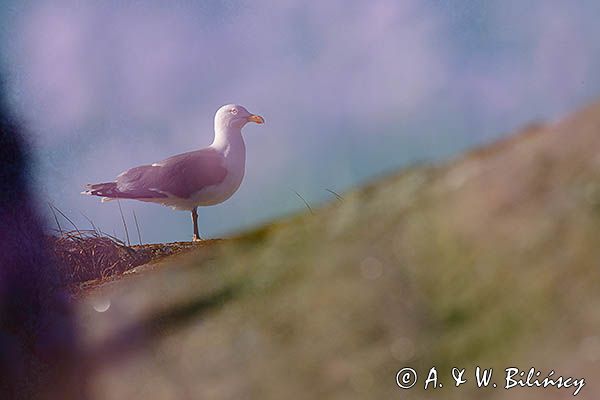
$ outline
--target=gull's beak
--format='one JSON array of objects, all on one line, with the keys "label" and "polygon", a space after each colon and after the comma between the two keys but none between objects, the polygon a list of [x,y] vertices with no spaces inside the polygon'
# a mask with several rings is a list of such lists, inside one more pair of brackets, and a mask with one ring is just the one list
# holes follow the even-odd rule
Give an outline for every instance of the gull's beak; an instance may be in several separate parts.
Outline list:
[{"label": "gull's beak", "polygon": [[251,115],[247,118],[248,120],[248,121],[257,123],[258,124],[263,124],[264,122],[264,118],[258,115]]}]

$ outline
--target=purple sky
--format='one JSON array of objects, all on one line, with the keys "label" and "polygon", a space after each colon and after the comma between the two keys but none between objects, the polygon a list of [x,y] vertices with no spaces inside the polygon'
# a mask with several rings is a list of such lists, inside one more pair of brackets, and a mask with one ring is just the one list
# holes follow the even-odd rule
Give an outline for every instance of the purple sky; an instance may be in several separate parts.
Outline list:
[{"label": "purple sky", "polygon": [[[413,162],[448,157],[463,149],[490,140],[534,119],[554,119],[600,95],[600,28],[595,19],[600,13],[598,2],[530,1],[468,2],[397,0],[307,2],[302,0],[169,2],[111,1],[43,1],[11,1],[0,13],[0,33],[14,104],[34,135],[38,165],[38,186],[43,199],[48,198],[84,228],[83,212],[105,231],[123,236],[116,203],[100,204],[97,200],[78,195],[84,183],[110,180],[123,169],[210,144],[212,137],[212,118],[215,110],[224,103],[236,102],[265,117],[267,124],[244,129],[248,150],[246,179],[238,193],[225,204],[200,210],[200,230],[209,237],[235,231],[304,207],[293,189],[313,204],[333,197],[324,189],[344,190],[372,176]],[[145,241],[187,240],[192,233],[188,214],[149,204],[123,202],[129,220],[135,207]]]}]

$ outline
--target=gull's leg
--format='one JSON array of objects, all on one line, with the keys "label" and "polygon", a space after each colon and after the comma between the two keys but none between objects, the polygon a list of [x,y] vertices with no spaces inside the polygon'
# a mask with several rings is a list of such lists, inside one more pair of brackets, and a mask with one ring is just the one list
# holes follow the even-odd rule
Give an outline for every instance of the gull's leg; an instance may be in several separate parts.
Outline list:
[{"label": "gull's leg", "polygon": [[199,235],[198,226],[198,217],[197,208],[193,208],[191,212],[193,225],[193,232],[194,230],[192,241],[198,241],[202,240]]}]

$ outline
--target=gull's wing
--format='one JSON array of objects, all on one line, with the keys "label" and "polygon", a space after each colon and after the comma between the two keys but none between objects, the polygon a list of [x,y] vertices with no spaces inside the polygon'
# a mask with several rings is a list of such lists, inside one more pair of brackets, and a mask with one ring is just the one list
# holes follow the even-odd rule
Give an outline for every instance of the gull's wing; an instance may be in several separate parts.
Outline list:
[{"label": "gull's wing", "polygon": [[188,198],[194,193],[206,187],[219,184],[224,180],[227,173],[224,163],[224,158],[221,153],[209,147],[201,150],[180,154],[166,159],[158,163],[136,167],[128,170],[118,176],[116,182],[119,197],[140,198],[159,198],[171,195],[181,198]]}]

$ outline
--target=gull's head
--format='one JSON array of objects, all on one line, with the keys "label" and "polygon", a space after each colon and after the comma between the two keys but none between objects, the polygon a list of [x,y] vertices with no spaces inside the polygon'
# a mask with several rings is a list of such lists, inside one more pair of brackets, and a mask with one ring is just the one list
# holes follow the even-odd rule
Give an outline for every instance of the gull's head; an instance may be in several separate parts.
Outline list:
[{"label": "gull's head", "polygon": [[216,112],[215,119],[215,126],[227,128],[228,127],[238,128],[240,129],[249,122],[260,124],[264,123],[264,120],[261,116],[250,113],[245,107],[235,104],[228,104],[223,106]]}]

